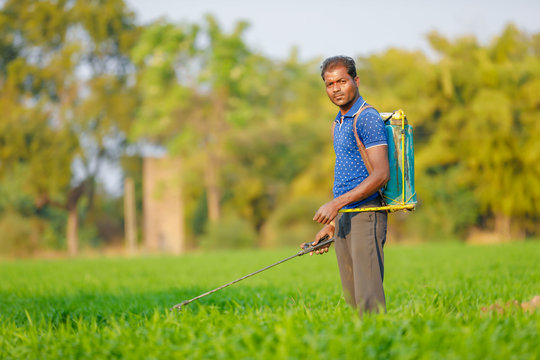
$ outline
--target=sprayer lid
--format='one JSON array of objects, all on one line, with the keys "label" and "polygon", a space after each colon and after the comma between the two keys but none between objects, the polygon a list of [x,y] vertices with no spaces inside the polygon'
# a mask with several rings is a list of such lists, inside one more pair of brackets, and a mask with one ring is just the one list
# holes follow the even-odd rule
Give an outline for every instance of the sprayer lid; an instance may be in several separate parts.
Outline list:
[{"label": "sprayer lid", "polygon": [[381,117],[385,122],[385,124],[393,125],[397,125],[401,126],[402,125],[402,121],[404,118],[404,125],[408,124],[407,118],[404,112],[401,109],[391,113],[386,112],[380,113]]}]

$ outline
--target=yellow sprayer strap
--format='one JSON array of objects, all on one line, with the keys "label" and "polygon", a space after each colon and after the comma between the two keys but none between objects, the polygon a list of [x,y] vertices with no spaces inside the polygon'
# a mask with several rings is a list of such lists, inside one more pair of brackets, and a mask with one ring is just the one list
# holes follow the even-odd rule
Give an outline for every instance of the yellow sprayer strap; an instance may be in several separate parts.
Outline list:
[{"label": "yellow sprayer strap", "polygon": [[347,212],[359,212],[380,211],[384,211],[393,212],[401,210],[412,210],[415,208],[415,204],[404,204],[400,205],[389,205],[378,207],[355,208],[351,209],[342,209],[338,211],[343,213]]}]

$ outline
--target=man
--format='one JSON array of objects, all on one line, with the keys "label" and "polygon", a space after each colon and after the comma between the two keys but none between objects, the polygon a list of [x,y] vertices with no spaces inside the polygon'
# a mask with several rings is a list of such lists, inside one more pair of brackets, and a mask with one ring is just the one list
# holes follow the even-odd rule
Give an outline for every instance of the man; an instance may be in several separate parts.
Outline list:
[{"label": "man", "polygon": [[[356,126],[359,138],[367,150],[367,156],[373,170],[369,173],[359,151],[352,127],[355,116],[366,103],[360,95],[358,88],[359,82],[353,58],[337,56],[326,59],[321,66],[321,76],[325,84],[327,96],[340,109],[336,117],[333,138],[336,157],[333,190],[334,198],[319,208],[312,219],[324,225],[315,237],[314,245],[324,236],[335,237],[336,252],[342,285],[347,303],[358,308],[360,315],[365,311],[385,311],[385,299],[383,287],[383,248],[386,238],[387,214],[383,211],[353,212],[337,212],[341,209],[354,209],[381,206],[382,202],[378,190],[389,180],[389,169],[387,151],[387,139],[384,124],[378,112],[372,108],[363,109],[357,119]],[[329,251],[327,247],[316,251],[318,255]]]}]

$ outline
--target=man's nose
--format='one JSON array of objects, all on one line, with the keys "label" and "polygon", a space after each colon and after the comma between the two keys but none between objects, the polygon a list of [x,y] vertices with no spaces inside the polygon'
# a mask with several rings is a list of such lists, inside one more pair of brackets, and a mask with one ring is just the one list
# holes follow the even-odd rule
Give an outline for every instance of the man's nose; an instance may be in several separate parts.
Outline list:
[{"label": "man's nose", "polygon": [[333,87],[333,92],[339,92],[340,90],[341,89],[339,84],[334,84]]}]

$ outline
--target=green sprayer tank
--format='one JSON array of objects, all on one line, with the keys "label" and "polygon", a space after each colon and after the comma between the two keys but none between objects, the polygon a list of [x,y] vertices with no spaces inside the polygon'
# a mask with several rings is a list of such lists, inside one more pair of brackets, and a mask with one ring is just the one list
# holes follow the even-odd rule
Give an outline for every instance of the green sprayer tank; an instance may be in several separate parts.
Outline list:
[{"label": "green sprayer tank", "polygon": [[414,161],[413,130],[412,126],[408,124],[406,116],[401,109],[393,113],[381,113],[381,117],[385,120],[385,124],[388,140],[388,151],[390,174],[390,179],[383,190],[383,194],[390,211],[405,210],[411,210],[415,208],[417,202],[415,189],[414,172]]}]

